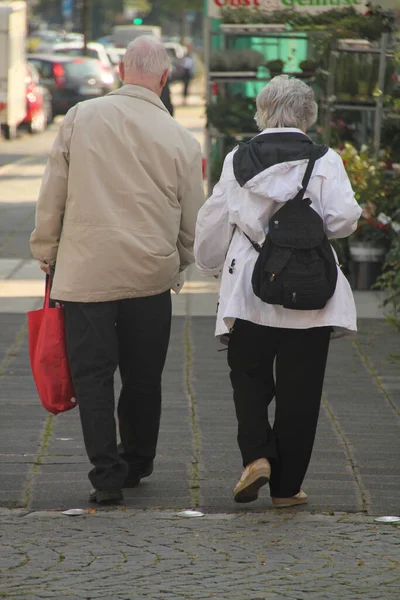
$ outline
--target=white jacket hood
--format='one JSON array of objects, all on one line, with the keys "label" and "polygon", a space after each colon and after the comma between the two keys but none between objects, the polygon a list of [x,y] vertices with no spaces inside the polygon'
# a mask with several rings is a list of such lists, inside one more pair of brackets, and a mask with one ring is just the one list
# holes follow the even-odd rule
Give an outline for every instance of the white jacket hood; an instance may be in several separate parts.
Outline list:
[{"label": "white jacket hood", "polygon": [[[309,137],[298,129],[268,129],[248,142],[240,144],[233,156],[233,170],[237,183],[243,188],[274,201],[281,203],[291,200],[301,188],[302,179],[304,172],[304,163],[309,159],[312,147],[317,148],[316,159],[322,158],[328,151],[328,147],[323,145],[315,145]],[[297,183],[297,189],[293,186]]]}]

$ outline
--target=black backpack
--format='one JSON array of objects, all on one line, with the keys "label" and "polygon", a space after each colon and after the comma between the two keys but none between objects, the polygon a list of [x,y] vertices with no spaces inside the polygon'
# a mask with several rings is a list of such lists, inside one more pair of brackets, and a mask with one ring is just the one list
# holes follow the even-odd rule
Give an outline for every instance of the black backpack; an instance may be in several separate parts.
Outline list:
[{"label": "black backpack", "polygon": [[303,197],[315,163],[315,148],[313,147],[302,183],[302,188],[295,197],[284,204],[269,220],[269,231],[262,247],[245,235],[259,254],[252,276],[252,286],[255,295],[268,304],[281,305],[285,308],[299,310],[309,310],[322,309],[335,291],[337,279],[337,266],[332,248],[325,234],[322,219],[310,206],[311,200]]}]

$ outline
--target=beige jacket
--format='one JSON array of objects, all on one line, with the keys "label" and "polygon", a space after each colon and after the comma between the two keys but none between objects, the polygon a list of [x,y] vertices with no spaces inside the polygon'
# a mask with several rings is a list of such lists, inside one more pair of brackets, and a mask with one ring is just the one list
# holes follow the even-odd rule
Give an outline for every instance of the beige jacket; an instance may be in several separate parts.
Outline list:
[{"label": "beige jacket", "polygon": [[59,300],[83,302],[98,302],[158,294],[171,288],[179,290],[180,272],[193,262],[193,245],[197,212],[204,201],[200,145],[189,132],[172,118],[156,94],[140,86],[126,85],[104,97],[83,102],[71,109],[65,117],[53,146],[44,175],[37,205],[35,229],[31,236],[31,250],[35,258],[57,264],[51,297]]}]

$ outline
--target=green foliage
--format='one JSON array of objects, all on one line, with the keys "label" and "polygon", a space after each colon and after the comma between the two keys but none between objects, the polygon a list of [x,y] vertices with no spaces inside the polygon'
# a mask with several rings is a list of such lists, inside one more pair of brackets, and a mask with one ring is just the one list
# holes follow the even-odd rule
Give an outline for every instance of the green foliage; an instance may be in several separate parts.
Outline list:
[{"label": "green foliage", "polygon": [[203,11],[203,0],[185,0],[184,4],[181,0],[162,0],[162,4],[164,9],[172,13],[179,15],[181,15],[184,10]]},{"label": "green foliage", "polygon": [[221,11],[223,23],[240,24],[285,23],[295,30],[303,30],[326,31],[335,37],[365,38],[372,40],[379,39],[383,31],[392,30],[395,25],[395,17],[388,11],[384,11],[378,7],[370,9],[369,14],[360,14],[353,7],[329,10],[315,14],[311,14],[293,10],[280,10],[269,12],[256,8],[250,10],[246,8],[235,8],[224,6]]},{"label": "green foliage", "polygon": [[[382,128],[381,135],[381,144],[383,148],[387,149],[390,153],[392,159],[394,163],[400,163],[400,120],[394,119],[387,119],[384,123]],[[400,199],[399,201],[399,207],[400,205]]]},{"label": "green foliage", "polygon": [[[378,84],[379,54],[358,53],[348,54],[350,53],[339,53],[336,64],[335,87],[335,94],[339,100],[347,101],[366,102],[375,104],[376,100],[374,96]],[[395,68],[392,60],[387,60],[384,84],[384,91],[386,94],[391,92],[394,86],[395,82],[393,75]]]},{"label": "green foliage", "polygon": [[[101,36],[110,33],[112,26],[116,23],[118,16],[123,14],[124,3],[123,0],[113,0],[111,3],[110,0],[91,0],[92,10],[92,38],[96,39]],[[55,24],[59,25],[63,23],[63,18],[61,12],[61,1],[57,2],[53,0],[38,0],[32,6],[33,14],[38,17],[51,24]],[[74,9],[73,20],[75,25],[76,30],[81,22],[81,16],[79,13],[79,6],[76,2]]]},{"label": "green foliage", "polygon": [[149,13],[152,7],[151,2],[148,0],[124,0],[124,7],[126,8],[130,8],[134,9],[143,16]]},{"label": "green foliage", "polygon": [[254,117],[256,110],[255,100],[253,99],[241,96],[233,96],[225,98],[219,97],[217,103],[208,105],[206,110],[207,120],[207,126],[212,125],[220,132],[234,137],[235,133],[250,132],[258,133]]},{"label": "green foliage", "polygon": [[398,202],[400,193],[400,176],[393,175],[391,180],[387,180],[386,171],[387,165],[385,161],[377,161],[369,155],[368,148],[358,151],[350,143],[346,143],[343,149],[340,153],[357,200],[362,208],[362,214],[359,220],[357,229],[351,237],[351,241],[358,241],[369,242],[375,245],[380,246],[388,250],[397,234],[398,225],[396,221],[397,217]]},{"label": "green foliage", "polygon": [[207,120],[207,125],[215,127],[219,132],[224,134],[224,139],[218,139],[219,150],[218,155],[212,159],[211,174],[212,184],[216,183],[219,179],[226,154],[231,151],[238,143],[236,135],[246,133],[251,134],[245,139],[249,139],[258,132],[254,117],[256,110],[256,105],[254,99],[236,95],[238,96],[219,97],[217,103],[208,105],[206,110]]}]

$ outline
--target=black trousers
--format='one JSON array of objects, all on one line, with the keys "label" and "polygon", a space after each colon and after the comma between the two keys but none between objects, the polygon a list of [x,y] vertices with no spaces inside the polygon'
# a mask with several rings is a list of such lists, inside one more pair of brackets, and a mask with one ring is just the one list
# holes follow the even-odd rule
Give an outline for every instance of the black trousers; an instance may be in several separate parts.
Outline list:
[{"label": "black trousers", "polygon": [[[263,456],[271,461],[270,489],[272,497],[291,497],[299,492],[308,467],[314,442],[318,418],[331,331],[330,327],[299,329],[272,328],[237,319],[232,332],[228,348],[228,361],[238,424],[238,442],[244,466]],[[268,407],[274,397],[276,402],[275,418],[272,428],[269,421]]]},{"label": "black trousers", "polygon": [[[89,303],[65,302],[65,328],[68,357],[79,408],[84,440],[88,458],[94,467],[88,475],[92,485],[99,490],[109,490],[120,489],[124,484],[129,468],[126,458],[134,464],[147,463],[155,457],[161,412],[161,380],[169,342],[171,319],[171,301],[170,290],[159,295],[107,302]],[[119,430],[125,458],[118,453],[115,416],[114,374],[119,366],[123,386],[118,401]]]}]

